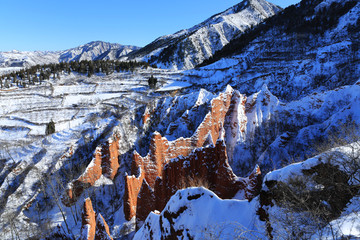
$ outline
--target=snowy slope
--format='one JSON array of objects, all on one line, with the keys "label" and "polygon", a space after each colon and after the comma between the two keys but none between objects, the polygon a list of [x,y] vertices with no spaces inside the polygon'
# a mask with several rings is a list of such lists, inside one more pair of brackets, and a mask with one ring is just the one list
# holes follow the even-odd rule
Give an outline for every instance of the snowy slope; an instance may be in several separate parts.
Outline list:
[{"label": "snowy slope", "polygon": [[256,209],[257,201],[250,202],[237,200],[222,200],[212,192],[204,188],[188,188],[184,190],[180,190],[170,199],[165,208],[161,213],[150,213],[144,224],[134,236],[134,240],[149,239],[175,239],[179,237],[183,239],[235,239],[248,238],[257,239],[265,237],[263,224],[256,216]]},{"label": "snowy slope", "polygon": [[[269,173],[264,178],[262,191],[258,197],[249,202],[234,199],[230,200],[219,199],[214,193],[204,188],[189,188],[177,191],[171,198],[162,212],[155,211],[149,214],[144,224],[135,235],[133,239],[161,239],[165,238],[174,239],[178,238],[185,239],[286,239],[291,236],[297,237],[301,236],[305,239],[335,239],[346,237],[357,239],[360,235],[359,229],[360,225],[359,217],[360,209],[359,198],[349,196],[336,187],[336,183],[324,183],[330,177],[335,177],[330,174],[338,174],[337,184],[342,184],[343,188],[359,185],[359,180],[351,182],[343,181],[340,176],[346,171],[346,160],[354,150],[359,151],[359,141],[330,151],[296,164],[293,164]],[[337,205],[340,215],[328,217],[332,220],[324,220],[313,212],[314,215],[308,214],[311,201],[318,201],[319,206],[323,204],[330,209],[334,207],[338,198],[343,199],[348,199],[346,203]],[[320,196],[320,200],[308,199],[304,205],[299,204],[294,211],[285,201],[297,201],[296,197],[301,198],[301,193],[296,192],[296,181],[301,181],[305,186],[305,193],[316,196]],[[337,161],[333,162],[328,161],[331,155],[336,153]],[[320,172],[322,168],[333,169],[334,172]],[[329,191],[334,194],[331,199],[325,199]],[[281,199],[288,193],[285,191],[293,191],[287,198]]]},{"label": "snowy slope", "polygon": [[157,39],[143,48],[129,55],[127,59],[133,59],[149,61],[152,64],[156,64],[162,67],[176,69],[189,69],[194,67],[206,59],[212,56],[216,51],[220,49],[231,40],[249,28],[258,24],[265,19],[279,12],[280,8],[264,0],[246,0],[223,12],[213,16],[205,21],[189,29],[183,30],[171,35],[163,36]]},{"label": "snowy slope", "polygon": [[[70,208],[63,205],[61,198],[65,191],[66,184],[77,178],[89,163],[98,144],[103,142],[115,132],[122,136],[119,142],[122,162],[120,171],[125,171],[127,163],[127,151],[132,148],[137,139],[138,127],[135,120],[138,107],[152,99],[147,82],[151,74],[158,78],[160,87],[181,78],[180,73],[161,70],[138,70],[134,73],[120,73],[107,76],[93,76],[89,78],[72,74],[63,74],[61,80],[45,82],[40,86],[26,88],[9,91],[0,91],[0,146],[0,220],[0,239],[11,239],[11,226],[7,225],[10,215],[17,228],[17,233],[20,239],[26,239],[28,235],[33,235],[38,229],[42,229],[43,234],[49,234],[48,230],[59,225],[66,226],[60,212],[63,211],[75,236],[79,235],[81,220],[76,220],[81,214],[81,203]],[[92,189],[87,190],[93,192],[93,196],[102,196],[99,204],[109,206],[101,210],[107,221],[113,213],[121,208],[121,200],[115,205],[110,204],[115,197],[122,197],[123,172],[114,182],[105,177],[100,178]],[[46,126],[52,119],[55,123],[56,133],[48,136],[44,136]],[[111,231],[119,232],[124,221],[119,217],[115,224],[111,222]],[[96,191],[104,191],[105,187],[107,192],[106,198]],[[155,97],[162,96],[165,92],[156,94]],[[43,226],[48,221],[48,228]],[[78,215],[74,220],[73,215]]]},{"label": "snowy slope", "polygon": [[58,59],[61,53],[60,51],[58,52],[43,52],[39,51],[31,52],[22,52],[14,50],[10,52],[0,52],[0,70],[1,68],[10,67],[27,67],[38,64],[45,64],[54,63],[58,62]]},{"label": "snowy slope", "polygon": [[[41,176],[56,176],[60,173],[67,173],[62,183],[53,182],[60,194],[64,193],[65,185],[81,175],[85,167],[89,169],[93,164],[88,165],[97,143],[109,138],[114,131],[119,131],[121,136],[120,144],[121,148],[120,167],[116,178],[112,180],[102,176],[93,187],[89,188],[72,207],[67,207],[58,201],[66,216],[75,236],[79,234],[81,221],[76,220],[81,214],[81,199],[90,196],[97,212],[101,212],[109,226],[113,236],[119,237],[133,231],[134,222],[126,222],[123,216],[122,201],[112,201],[123,197],[125,171],[129,171],[131,159],[129,155],[135,148],[146,155],[147,150],[147,141],[138,141],[154,131],[162,132],[168,139],[176,139],[191,135],[209,110],[209,103],[218,95],[203,90],[172,96],[165,92],[148,92],[147,81],[148,77],[153,74],[164,84],[183,77],[177,72],[158,70],[138,70],[136,74],[118,73],[104,77],[94,76],[88,79],[74,75],[64,76],[56,82],[52,82],[52,90],[44,85],[1,93],[0,97],[3,104],[0,123],[2,146],[8,146],[1,151],[1,159],[7,159],[0,174],[2,198],[6,200],[2,206],[2,219],[16,212],[15,223],[26,227],[30,221],[34,230],[50,218],[51,228],[59,224],[65,228],[60,209],[56,204],[56,199],[49,201],[41,188]],[[233,93],[232,106],[224,124],[225,138],[229,156],[233,156],[232,164],[243,177],[258,162],[265,173],[275,162],[277,168],[294,160],[291,156],[305,154],[315,139],[324,139],[334,128],[338,128],[350,118],[360,125],[358,92],[360,86],[355,84],[320,93],[312,94],[296,101],[285,103],[278,100],[265,85],[257,93],[247,96],[229,87],[225,90]],[[208,233],[215,234],[235,233],[264,235],[263,223],[258,220],[256,213],[259,199],[254,199],[251,203],[235,200],[220,200],[214,194],[204,190],[188,190],[191,196],[201,195],[198,201],[176,195],[169,203],[162,215],[151,214],[136,237],[146,237],[153,234],[155,239],[159,236],[162,223],[164,229],[168,229],[166,234],[171,235],[172,229],[201,238]],[[56,123],[57,133],[44,138],[45,126],[52,118]],[[1,226],[3,237],[11,235],[10,229],[5,226]],[[168,220],[170,225],[165,224],[165,216],[173,216],[180,211],[179,217]],[[342,214],[342,219],[352,218],[350,209]],[[37,209],[46,202],[52,202],[52,207]],[[273,172],[266,179],[271,180],[281,177]],[[47,194],[52,196],[52,186],[48,185]],[[148,114],[150,119],[144,121],[143,116]],[[205,214],[210,217],[197,218]],[[292,173],[302,172],[298,170]]]},{"label": "snowy slope", "polygon": [[192,76],[189,81],[200,85],[211,84],[210,92],[216,89],[212,86],[217,85],[217,91],[229,84],[237,89],[242,93],[251,94],[260,90],[265,83],[272,93],[286,101],[292,100],[306,95],[310,93],[331,89],[347,84],[354,84],[360,77],[359,63],[360,59],[359,43],[360,13],[360,2],[348,0],[345,1],[304,1],[300,4],[288,8],[274,17],[266,20],[264,24],[259,25],[250,32],[232,42],[214,55],[213,59],[205,62],[201,68],[194,70],[190,70],[188,74]]}]

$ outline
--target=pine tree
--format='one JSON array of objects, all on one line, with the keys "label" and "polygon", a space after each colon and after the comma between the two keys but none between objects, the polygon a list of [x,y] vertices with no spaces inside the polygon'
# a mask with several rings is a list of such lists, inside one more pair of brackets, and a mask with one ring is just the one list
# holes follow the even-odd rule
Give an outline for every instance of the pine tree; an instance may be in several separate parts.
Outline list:
[{"label": "pine tree", "polygon": [[51,121],[46,125],[46,129],[45,134],[48,135],[55,133],[55,124],[51,118]]},{"label": "pine tree", "polygon": [[36,74],[35,74],[33,78],[33,82],[36,83],[34,82],[38,82],[38,78]]},{"label": "pine tree", "polygon": [[152,74],[148,81],[149,86],[151,89],[155,89],[156,87],[157,82],[157,78],[155,78]]},{"label": "pine tree", "polygon": [[94,65],[92,61],[89,63],[88,70],[88,77],[91,77],[94,73]]}]

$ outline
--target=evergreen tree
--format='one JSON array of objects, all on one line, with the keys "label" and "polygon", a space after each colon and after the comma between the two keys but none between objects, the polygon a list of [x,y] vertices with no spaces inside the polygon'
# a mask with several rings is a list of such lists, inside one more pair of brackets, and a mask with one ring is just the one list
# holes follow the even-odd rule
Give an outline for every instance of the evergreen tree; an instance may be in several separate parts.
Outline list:
[{"label": "evergreen tree", "polygon": [[157,78],[155,78],[152,74],[148,81],[149,86],[151,89],[155,89],[156,87],[157,82]]},{"label": "evergreen tree", "polygon": [[46,126],[46,129],[45,134],[48,135],[55,133],[55,124],[52,119]]},{"label": "evergreen tree", "polygon": [[34,85],[36,82],[38,82],[38,78],[36,74],[35,74],[33,78]]},{"label": "evergreen tree", "polygon": [[90,62],[88,68],[88,77],[91,77],[94,73],[94,66],[93,62]]}]

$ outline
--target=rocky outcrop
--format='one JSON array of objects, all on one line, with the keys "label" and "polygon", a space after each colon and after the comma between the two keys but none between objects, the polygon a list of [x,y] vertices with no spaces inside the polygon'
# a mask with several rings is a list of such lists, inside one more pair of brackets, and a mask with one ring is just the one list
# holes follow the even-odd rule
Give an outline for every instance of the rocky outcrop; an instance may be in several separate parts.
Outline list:
[{"label": "rocky outcrop", "polygon": [[131,170],[131,176],[125,176],[124,212],[126,219],[129,220],[136,215],[137,198],[141,188],[143,179],[146,179],[147,184],[152,188],[154,188],[157,177],[161,177],[163,168],[169,160],[181,156],[188,156],[194,149],[199,148],[210,142],[214,144],[213,139],[218,139],[220,132],[223,128],[225,117],[228,111],[234,90],[229,86],[225,91],[211,101],[211,106],[208,113],[193,135],[188,138],[179,138],[173,141],[169,141],[158,133],[154,133],[147,156],[143,157],[136,152],[134,152]]},{"label": "rocky outcrop", "polygon": [[107,224],[101,214],[95,214],[90,198],[87,198],[84,203],[82,217],[82,224],[80,240],[112,240],[111,236],[110,235],[109,228]]},{"label": "rocky outcrop", "polygon": [[258,201],[253,201],[223,200],[210,190],[201,187],[199,188],[189,188],[177,191],[171,198],[161,213],[157,212],[151,212],[143,225],[136,233],[133,239],[137,240],[150,239],[238,239],[240,235],[243,239],[265,239],[264,235],[256,234],[263,231],[261,223],[256,215],[256,210],[258,205]]},{"label": "rocky outcrop", "polygon": [[[238,178],[233,172],[228,162],[228,155],[233,156],[235,145],[246,139],[248,120],[246,114],[246,106],[248,99],[228,86],[226,90],[211,100],[209,111],[192,136],[188,138],[181,137],[171,141],[155,131],[151,140],[148,154],[144,157],[134,151],[130,176],[125,176],[124,212],[125,218],[130,221],[135,215],[138,223],[142,222],[152,210],[162,210],[172,195],[179,189],[194,185],[205,185],[222,198],[232,198],[236,194],[238,198],[250,200],[256,196],[261,186],[261,175],[260,168],[256,167],[252,174],[247,178]],[[228,145],[231,150],[226,150]]]},{"label": "rocky outcrop", "polygon": [[94,158],[88,166],[84,173],[77,179],[71,183],[70,183],[66,192],[66,196],[63,198],[63,202],[66,206],[70,206],[72,204],[77,201],[78,197],[81,195],[84,190],[94,185],[96,181],[100,179],[101,175],[113,180],[120,166],[118,161],[119,153],[119,143],[120,137],[118,134],[114,134],[111,138],[96,148]]},{"label": "rocky outcrop", "polygon": [[80,240],[93,240],[95,237],[96,226],[95,213],[93,209],[92,203],[89,197],[85,201],[83,206],[82,221],[81,235]]},{"label": "rocky outcrop", "polygon": [[221,198],[228,199],[232,198],[237,194],[243,198],[250,200],[256,196],[260,191],[262,182],[260,170],[258,166],[248,178],[238,178],[233,172],[228,163],[226,151],[226,147],[223,140],[218,140],[215,146],[211,146],[204,148],[197,149],[187,157],[179,157],[172,160],[164,166],[162,173],[162,177],[158,177],[155,182],[154,191],[144,179],[137,200],[137,206],[136,213],[137,223],[144,221],[150,212],[156,210],[162,211],[169,200],[179,189],[190,187],[204,186],[215,192]]},{"label": "rocky outcrop", "polygon": [[96,215],[96,225],[95,240],[112,240],[109,229],[108,225],[100,213]]},{"label": "rocky outcrop", "polygon": [[233,162],[233,157],[235,150],[236,145],[241,142],[245,142],[248,119],[246,115],[246,109],[247,97],[241,93],[235,90],[231,102],[230,107],[227,113],[224,126],[226,133],[225,142],[226,140],[227,151],[230,164]]}]

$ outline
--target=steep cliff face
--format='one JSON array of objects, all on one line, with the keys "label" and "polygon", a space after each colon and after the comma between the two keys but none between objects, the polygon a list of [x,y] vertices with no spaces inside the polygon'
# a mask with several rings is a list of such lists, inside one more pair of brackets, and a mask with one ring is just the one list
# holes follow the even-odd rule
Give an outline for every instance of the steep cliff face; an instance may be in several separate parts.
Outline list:
[{"label": "steep cliff face", "polygon": [[[162,210],[169,199],[177,190],[195,184],[205,184],[222,198],[233,198],[236,193],[239,198],[251,200],[256,195],[261,183],[261,173],[258,166],[248,178],[238,178],[233,172],[228,162],[228,153],[233,154],[235,145],[240,141],[244,141],[247,122],[246,111],[247,98],[230,87],[211,100],[209,111],[191,137],[187,138],[181,137],[171,141],[157,133],[153,133],[148,154],[144,157],[134,151],[131,174],[125,177],[124,212],[127,221],[136,216],[137,222],[141,223],[152,210]],[[186,119],[181,119],[171,126],[175,133]],[[259,96],[260,101],[264,104],[270,104]],[[256,106],[256,99],[249,98]],[[226,145],[231,146],[228,152]],[[147,110],[143,116],[147,116]],[[258,120],[251,124],[257,124]]]},{"label": "steep cliff face", "polygon": [[81,234],[80,239],[83,240],[112,240],[111,236],[110,235],[109,228],[107,224],[101,214],[95,214],[90,198],[87,198],[84,203],[83,208],[82,217],[82,221]]},{"label": "steep cliff face", "polygon": [[[141,187],[143,179],[145,178],[150,187],[154,188],[156,178],[162,176],[162,171],[163,167],[170,159],[175,158],[181,155],[186,156],[190,154],[195,149],[203,146],[208,138],[213,139],[218,139],[221,130],[224,124],[225,117],[230,105],[232,95],[234,90],[230,87],[224,92],[219,94],[219,96],[211,101],[211,107],[203,122],[199,126],[194,134],[189,138],[179,138],[173,141],[169,141],[158,133],[154,133],[150,146],[149,152],[144,158],[135,152],[133,158],[131,177],[126,175],[125,184],[124,211],[126,219],[130,220],[135,214],[136,209],[137,197]],[[214,144],[212,139],[210,143]]]},{"label": "steep cliff face", "polygon": [[[341,236],[359,236],[359,231],[355,230],[360,225],[358,216],[359,208],[359,181],[349,181],[349,176],[354,172],[348,170],[349,158],[356,157],[358,160],[359,141],[349,145],[332,149],[322,154],[299,163],[289,165],[283,168],[276,170],[265,175],[260,194],[251,201],[245,201],[234,199],[223,201],[215,193],[203,188],[189,188],[177,191],[170,199],[161,213],[155,211],[150,213],[142,226],[135,235],[134,239],[175,239],[179,238],[190,239],[235,239],[240,236],[247,239],[279,239],[290,234],[297,236],[305,236],[306,239],[319,238],[319,236],[331,236],[337,238]],[[323,223],[323,214],[326,214],[326,224],[319,226],[315,226],[317,221]]]},{"label": "steep cliff face", "polygon": [[108,225],[100,213],[96,215],[96,227],[95,236],[95,240],[113,240],[113,239],[110,235],[109,227]]},{"label": "steep cliff face", "polygon": [[95,237],[96,225],[95,212],[94,212],[91,200],[88,198],[87,198],[84,203],[83,208],[82,219],[82,223],[81,234],[82,232],[80,239],[83,240],[93,240]]},{"label": "steep cliff face", "polygon": [[237,194],[238,198],[250,200],[258,194],[261,188],[262,179],[260,170],[258,166],[248,178],[238,178],[233,172],[227,161],[226,147],[223,140],[218,140],[215,146],[210,146],[196,150],[186,157],[180,156],[172,160],[163,167],[162,176],[156,179],[154,188],[150,187],[148,183],[144,180],[137,199],[136,216],[137,223],[141,224],[146,218],[151,211],[157,210],[162,211],[169,200],[179,189],[198,186],[204,186],[213,191],[221,198],[226,199],[232,198]]},{"label": "steep cliff face", "polygon": [[94,185],[97,180],[99,180],[102,175],[112,180],[113,180],[118,170],[120,165],[118,160],[119,154],[119,143],[120,137],[118,133],[114,133],[112,137],[98,147],[97,147],[93,159],[86,169],[84,173],[77,179],[69,184],[65,197],[63,199],[63,203],[68,206],[76,202],[81,195],[84,190]]},{"label": "steep cliff face", "polygon": [[246,135],[247,125],[248,119],[246,115],[246,109],[247,97],[241,94],[237,91],[235,91],[231,101],[231,104],[228,112],[226,116],[225,123],[224,127],[226,132],[226,137],[225,139],[227,147],[229,161],[231,165],[233,163],[234,153],[236,145],[240,143],[244,143],[246,139]]}]

